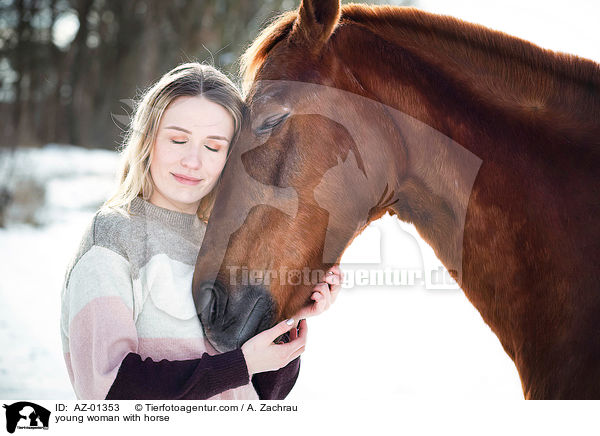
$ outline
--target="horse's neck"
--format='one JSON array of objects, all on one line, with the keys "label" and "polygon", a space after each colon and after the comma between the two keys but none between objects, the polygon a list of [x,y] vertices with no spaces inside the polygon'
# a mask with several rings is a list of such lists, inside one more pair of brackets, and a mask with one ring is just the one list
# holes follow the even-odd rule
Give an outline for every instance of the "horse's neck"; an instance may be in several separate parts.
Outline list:
[{"label": "horse's neck", "polygon": [[[522,173],[523,168],[532,168],[540,153],[529,139],[518,138],[524,125],[533,120],[539,124],[548,122],[549,128],[575,128],[586,124],[597,129],[600,106],[598,66],[591,62],[558,56],[540,49],[524,41],[451,19],[445,21],[427,14],[417,13],[418,17],[400,17],[392,31],[387,20],[385,28],[374,21],[358,30],[373,49],[343,58],[341,64],[353,76],[351,82],[360,83],[362,94],[398,110],[395,116],[402,144],[392,144],[384,162],[402,154],[397,153],[398,147],[405,147],[406,169],[393,186],[402,200],[392,208],[402,219],[413,222],[421,234],[432,246],[449,270],[460,270],[462,262],[462,239],[466,209],[471,197],[474,179],[482,161],[503,163],[505,172]],[[551,119],[559,119],[561,126],[552,126]],[[507,161],[506,155],[519,156],[513,162]],[[415,24],[415,20],[430,21],[424,26]],[[409,117],[431,127],[427,129]],[[543,152],[551,153],[549,143]],[[595,92],[590,99],[590,88]],[[341,28],[340,41],[344,40]]]},{"label": "horse's neck", "polygon": [[[412,121],[405,115],[396,116],[397,134],[384,152],[382,163],[406,158],[388,176],[399,200],[391,208],[402,219],[413,223],[448,269],[458,269],[458,282],[518,366],[527,395],[533,397],[570,392],[569,377],[561,381],[545,377],[554,373],[554,364],[570,353],[581,356],[588,343],[578,340],[586,332],[570,330],[575,312],[595,320],[599,303],[595,297],[583,298],[579,291],[593,288],[597,234],[593,220],[599,210],[592,186],[597,186],[596,164],[600,133],[600,69],[592,62],[549,54],[524,42],[490,32],[488,41],[468,32],[466,37],[451,23],[441,30],[429,24],[406,29],[389,28],[393,20],[387,20],[387,32],[379,33],[376,26],[368,23],[365,37],[370,50],[343,58],[343,65],[354,75],[347,83],[359,83],[363,94],[422,122]],[[573,210],[583,218],[573,220]],[[597,371],[597,360],[588,363]],[[430,125],[437,135],[422,125]],[[564,210],[572,214],[565,219]]]}]

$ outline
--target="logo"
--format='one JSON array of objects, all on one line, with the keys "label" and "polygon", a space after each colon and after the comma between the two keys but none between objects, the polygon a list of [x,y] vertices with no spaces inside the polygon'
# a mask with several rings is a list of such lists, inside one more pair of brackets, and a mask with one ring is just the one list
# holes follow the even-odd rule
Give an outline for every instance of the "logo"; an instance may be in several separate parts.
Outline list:
[{"label": "logo", "polygon": [[21,401],[8,405],[4,404],[3,406],[6,410],[6,428],[9,433],[14,433],[16,429],[48,429],[51,412],[45,408],[30,402]]}]

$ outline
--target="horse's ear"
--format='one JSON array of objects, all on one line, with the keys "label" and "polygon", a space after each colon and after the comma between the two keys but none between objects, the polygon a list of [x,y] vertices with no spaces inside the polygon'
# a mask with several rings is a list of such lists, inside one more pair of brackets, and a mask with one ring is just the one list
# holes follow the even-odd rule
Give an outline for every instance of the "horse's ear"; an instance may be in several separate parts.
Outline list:
[{"label": "horse's ear", "polygon": [[318,49],[329,39],[339,21],[341,9],[340,0],[302,0],[298,13],[298,17],[294,25],[290,39],[297,43]]}]

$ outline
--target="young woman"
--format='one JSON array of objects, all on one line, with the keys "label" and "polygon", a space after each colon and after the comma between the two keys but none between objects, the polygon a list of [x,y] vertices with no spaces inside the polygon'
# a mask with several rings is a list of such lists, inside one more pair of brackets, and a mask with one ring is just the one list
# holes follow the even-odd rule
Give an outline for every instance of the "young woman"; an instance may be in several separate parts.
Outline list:
[{"label": "young woman", "polygon": [[[95,215],[66,274],[62,297],[61,333],[66,364],[77,398],[85,399],[282,399],[289,393],[299,375],[299,355],[304,351],[307,332],[306,321],[287,320],[247,341],[240,349],[218,354],[204,337],[191,294],[191,285],[195,263],[214,201],[214,190],[241,125],[243,104],[239,91],[229,79],[212,67],[195,63],[180,65],[166,74],[144,94],[137,107],[122,152],[122,164],[117,191]],[[321,313],[334,301],[340,289],[341,271],[334,267],[314,289],[312,306],[297,315],[296,320]],[[291,340],[284,344],[273,343],[274,339],[289,330]]]}]

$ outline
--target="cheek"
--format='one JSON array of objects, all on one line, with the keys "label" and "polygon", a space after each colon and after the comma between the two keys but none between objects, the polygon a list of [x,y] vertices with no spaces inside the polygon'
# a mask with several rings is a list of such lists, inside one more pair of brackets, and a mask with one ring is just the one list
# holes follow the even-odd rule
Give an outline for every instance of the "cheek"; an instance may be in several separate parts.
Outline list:
[{"label": "cheek", "polygon": [[223,153],[223,155],[215,157],[214,157],[207,162],[207,171],[213,176],[218,177],[222,171],[224,167],[226,161],[226,157]]},{"label": "cheek", "polygon": [[163,144],[157,143],[154,149],[153,156],[151,164],[151,170],[154,166],[154,171],[159,170],[167,169],[179,160],[176,152],[169,147]]}]

